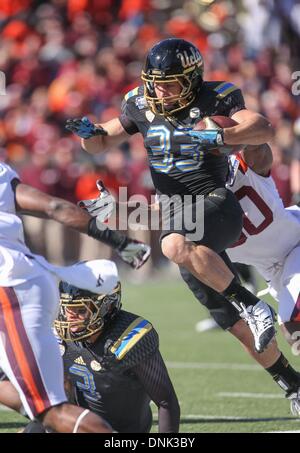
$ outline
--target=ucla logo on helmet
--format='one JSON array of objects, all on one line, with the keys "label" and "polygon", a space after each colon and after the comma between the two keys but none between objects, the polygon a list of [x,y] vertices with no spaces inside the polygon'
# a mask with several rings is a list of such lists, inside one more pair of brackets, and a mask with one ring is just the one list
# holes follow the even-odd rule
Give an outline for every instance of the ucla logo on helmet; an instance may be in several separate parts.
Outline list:
[{"label": "ucla logo on helmet", "polygon": [[182,52],[184,53],[178,52],[177,57],[181,59],[181,63],[184,68],[187,68],[196,64],[202,62],[202,58],[200,52],[192,47],[190,47],[190,54],[185,50]]}]

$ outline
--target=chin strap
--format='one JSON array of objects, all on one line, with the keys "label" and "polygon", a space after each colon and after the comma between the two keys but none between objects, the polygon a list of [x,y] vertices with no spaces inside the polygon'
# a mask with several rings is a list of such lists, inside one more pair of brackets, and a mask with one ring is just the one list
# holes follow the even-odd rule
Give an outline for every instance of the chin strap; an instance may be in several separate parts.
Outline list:
[{"label": "chin strap", "polygon": [[79,416],[76,421],[73,431],[73,433],[77,433],[79,426],[82,420],[90,411],[87,409],[83,411]]}]

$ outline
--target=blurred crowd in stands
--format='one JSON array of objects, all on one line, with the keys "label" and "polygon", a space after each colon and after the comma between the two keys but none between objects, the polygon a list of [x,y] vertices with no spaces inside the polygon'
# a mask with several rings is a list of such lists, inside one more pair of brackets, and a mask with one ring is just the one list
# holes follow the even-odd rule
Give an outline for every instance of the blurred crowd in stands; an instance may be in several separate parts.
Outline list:
[{"label": "blurred crowd in stands", "polygon": [[[139,193],[149,198],[153,191],[144,148],[139,135],[132,137],[129,142],[103,155],[93,158],[81,150],[79,140],[64,129],[65,119],[88,115],[93,122],[104,122],[119,114],[122,98],[127,91],[140,84],[140,74],[145,53],[156,42],[166,37],[175,36],[189,40],[199,47],[204,57],[206,80],[230,80],[242,89],[247,107],[267,116],[277,130],[273,147],[274,159],[273,174],[280,193],[286,205],[300,201],[300,93],[293,92],[292,87],[300,67],[300,0],[189,0],[185,1],[171,0],[0,0],[0,70],[6,74],[6,96],[0,96],[0,157],[18,169],[23,182],[32,184],[46,192],[74,201],[93,197],[97,194],[95,181],[100,178],[114,194],[120,186],[127,186],[129,195]],[[62,230],[51,224],[47,226],[43,220],[27,219],[28,238],[33,248],[56,262],[68,262],[78,258],[84,259],[100,253],[94,243]],[[148,236],[146,232],[130,232],[131,236],[143,238],[153,245],[157,244],[157,235]],[[162,259],[156,247],[153,260],[158,267]],[[109,256],[110,250],[101,247],[102,256]]]}]

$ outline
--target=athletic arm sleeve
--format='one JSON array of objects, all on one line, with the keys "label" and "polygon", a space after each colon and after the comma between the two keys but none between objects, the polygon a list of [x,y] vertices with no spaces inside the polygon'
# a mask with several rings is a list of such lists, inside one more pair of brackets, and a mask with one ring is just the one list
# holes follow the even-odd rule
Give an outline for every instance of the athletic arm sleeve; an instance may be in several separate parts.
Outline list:
[{"label": "athletic arm sleeve", "polygon": [[159,432],[170,433],[177,433],[179,429],[180,413],[180,409],[176,394],[171,381],[166,366],[158,349],[156,352],[147,359],[133,368],[134,372],[150,397],[158,407],[159,425]]},{"label": "athletic arm sleeve", "polygon": [[134,117],[134,109],[132,103],[129,102],[124,99],[121,106],[121,114],[119,118],[120,121],[124,129],[128,134],[132,135],[138,132],[139,132],[139,130],[136,124]]}]

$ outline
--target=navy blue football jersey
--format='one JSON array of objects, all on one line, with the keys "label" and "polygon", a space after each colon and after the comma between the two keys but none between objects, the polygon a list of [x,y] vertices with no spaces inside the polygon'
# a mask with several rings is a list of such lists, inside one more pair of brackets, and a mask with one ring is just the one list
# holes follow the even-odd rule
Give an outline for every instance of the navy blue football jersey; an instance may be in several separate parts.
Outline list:
[{"label": "navy blue football jersey", "polygon": [[176,117],[167,118],[163,116],[154,114],[149,108],[144,96],[144,87],[140,86],[127,93],[122,104],[122,110],[120,121],[127,133],[132,134],[139,132],[143,135],[145,147],[147,151],[153,182],[158,193],[170,196],[177,194],[182,195],[190,195],[207,194],[217,188],[225,186],[228,170],[228,160],[226,156],[217,156],[199,149],[199,145],[192,141],[186,133],[187,130],[191,130],[198,121],[207,116],[220,115],[229,117],[238,111],[245,108],[244,100],[241,92],[234,84],[227,82],[204,82],[202,87],[195,99],[188,107],[176,113]]},{"label": "navy blue football jersey", "polygon": [[158,351],[158,335],[150,322],[131,313],[121,310],[118,315],[101,334],[95,343],[81,342],[60,342],[60,347],[64,363],[65,373],[73,388],[73,396],[77,404],[92,411],[101,416],[110,423],[117,432],[148,432],[151,426],[152,416],[149,404],[150,398],[134,371],[141,364],[145,362]]}]

